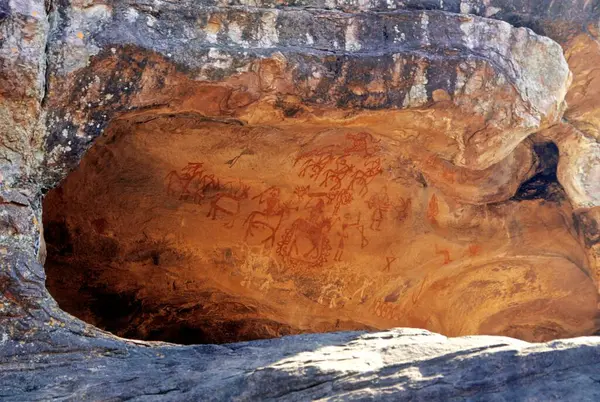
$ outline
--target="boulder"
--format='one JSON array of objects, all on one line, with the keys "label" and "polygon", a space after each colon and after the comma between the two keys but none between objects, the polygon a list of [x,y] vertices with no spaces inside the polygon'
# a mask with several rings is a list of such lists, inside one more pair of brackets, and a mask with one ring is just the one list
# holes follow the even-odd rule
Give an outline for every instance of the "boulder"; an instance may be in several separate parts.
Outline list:
[{"label": "boulder", "polygon": [[[600,397],[597,375],[600,365],[598,338],[585,337],[540,344],[532,344],[510,338],[483,336],[449,338],[422,330],[400,329],[374,333],[353,332],[292,336],[279,339],[234,344],[189,346],[133,344],[120,340],[77,337],[67,350],[56,351],[50,356],[38,355],[34,364],[19,351],[5,361],[0,382],[3,399],[7,401],[44,400],[52,398],[104,400],[108,399],[159,400],[163,401],[202,400],[210,401],[233,400],[245,401],[264,400],[302,401],[309,400],[373,400],[394,401],[467,399],[476,401],[499,400],[568,400],[593,401]],[[57,329],[63,340],[69,339]]]}]

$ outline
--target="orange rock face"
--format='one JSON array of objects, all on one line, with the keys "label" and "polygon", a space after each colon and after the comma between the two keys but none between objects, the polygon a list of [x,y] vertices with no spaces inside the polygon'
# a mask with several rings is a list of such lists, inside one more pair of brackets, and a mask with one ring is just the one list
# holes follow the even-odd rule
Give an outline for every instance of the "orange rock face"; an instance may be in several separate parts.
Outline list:
[{"label": "orange rock face", "polygon": [[210,120],[191,114],[168,114],[117,120],[86,155],[78,169],[46,197],[44,206],[48,262],[48,287],[64,309],[92,323],[123,336],[184,342],[222,342],[278,336],[291,333],[404,326],[421,327],[448,335],[501,334],[529,340],[544,340],[592,333],[595,327],[596,289],[590,277],[585,252],[573,229],[571,206],[558,186],[535,186],[548,162],[542,145],[523,142],[506,159],[480,172],[453,166],[425,148],[414,137],[386,136],[368,127],[289,124],[254,126]]},{"label": "orange rock face", "polygon": [[[183,21],[173,7],[127,12],[127,18],[92,27],[83,19],[72,19],[67,32],[87,32],[70,46],[52,45],[57,61],[47,84],[47,130],[42,157],[32,156],[43,168],[46,189],[83,161],[43,202],[45,235],[48,243],[47,285],[64,309],[89,322],[123,336],[190,343],[227,342],[296,333],[368,328],[419,327],[448,335],[503,334],[536,341],[595,333],[599,274],[598,191],[595,90],[595,29],[583,35],[545,20],[556,43],[529,30],[485,18],[457,14],[472,13],[514,20],[500,8],[468,9],[462,4],[450,13],[412,9],[354,14],[339,11],[241,9]],[[184,4],[189,16],[199,14],[195,4]],[[112,11],[98,4],[98,15]]]}]

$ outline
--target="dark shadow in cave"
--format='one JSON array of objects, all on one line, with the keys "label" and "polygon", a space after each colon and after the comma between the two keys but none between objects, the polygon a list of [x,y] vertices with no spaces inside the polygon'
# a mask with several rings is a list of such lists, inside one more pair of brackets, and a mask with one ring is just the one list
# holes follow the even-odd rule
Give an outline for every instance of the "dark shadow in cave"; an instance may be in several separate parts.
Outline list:
[{"label": "dark shadow in cave", "polygon": [[559,157],[559,148],[552,142],[534,144],[533,148],[538,160],[539,165],[535,175],[521,185],[512,199],[517,201],[541,199],[552,202],[561,202],[566,200],[566,196],[564,191],[557,178],[557,169]]},{"label": "dark shadow in cave", "polygon": [[[218,291],[195,294],[199,301],[190,306],[179,305],[176,299],[173,305],[163,305],[147,303],[139,293],[144,291],[144,283],[140,283],[137,292],[119,290],[105,285],[102,280],[103,264],[111,264],[111,256],[116,254],[116,244],[111,243],[103,249],[104,260],[91,265],[85,256],[81,259],[74,250],[81,250],[81,246],[74,245],[77,241],[77,234],[72,234],[65,222],[50,222],[46,225],[45,238],[48,253],[45,266],[47,277],[46,286],[62,309],[95,326],[125,338],[170,342],[186,345],[199,344],[219,344],[264,339],[296,334],[302,332],[287,325],[271,320],[256,318],[244,318],[228,320],[210,318],[210,312],[215,304],[207,302],[215,298],[220,299],[223,306],[239,303]],[[141,259],[148,264],[160,269],[160,256],[170,253],[162,245],[155,247],[142,253]],[[178,290],[173,283],[173,294]],[[238,315],[244,311],[237,311]]]}]

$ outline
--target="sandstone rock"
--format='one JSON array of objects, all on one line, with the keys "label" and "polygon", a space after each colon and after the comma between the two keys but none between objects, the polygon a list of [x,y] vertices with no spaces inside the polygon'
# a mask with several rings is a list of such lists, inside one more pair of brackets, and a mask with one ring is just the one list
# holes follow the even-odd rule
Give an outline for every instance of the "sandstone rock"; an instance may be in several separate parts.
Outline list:
[{"label": "sandstone rock", "polygon": [[[370,334],[353,332],[304,335],[228,345],[183,346],[125,340],[93,327],[90,323],[122,336],[193,343],[222,343],[299,333],[415,326],[449,335],[492,334],[541,341],[596,333],[600,268],[598,185],[597,37],[598,5],[591,1],[429,0],[351,2],[343,0],[274,2],[50,1],[0,1],[0,393],[3,400],[92,399],[230,400],[384,399],[433,400],[598,399],[598,340],[590,337],[534,345],[502,336],[450,338],[420,330],[398,330]],[[44,199],[48,284],[60,307],[45,288],[42,195],[65,180]]]},{"label": "sandstone rock", "polygon": [[[483,172],[460,169],[413,149],[411,140],[399,141],[351,128],[329,128],[316,133],[299,125],[285,130],[210,121],[194,115],[166,115],[127,122],[122,119],[101,138],[65,182],[45,199],[46,238],[49,245],[48,285],[63,309],[122,336],[189,343],[252,339],[293,333],[403,326],[421,327],[453,336],[479,333],[512,335],[538,341],[590,333],[595,326],[596,289],[582,271],[589,271],[584,249],[573,232],[572,209],[563,197],[521,191],[513,198],[521,181],[535,174],[531,145],[522,144],[511,158]],[[119,313],[108,311],[119,305]]]},{"label": "sandstone rock", "polygon": [[558,178],[567,193],[574,208],[587,208],[600,206],[600,144],[594,139],[574,130],[569,130],[567,135],[562,137],[558,143],[560,154],[560,162],[558,166]]},{"label": "sandstone rock", "polygon": [[588,261],[586,270],[598,286],[600,282],[600,254],[598,232],[600,218],[598,214],[599,206],[599,193],[600,165],[599,160],[600,150],[599,145],[595,138],[568,123],[555,126],[536,135],[536,139],[543,141],[553,141],[557,144],[560,154],[557,172],[557,177],[565,191],[573,208],[573,220],[574,226],[586,251]]},{"label": "sandstone rock", "polygon": [[36,164],[36,158],[42,156],[35,152],[39,136],[38,124],[42,111],[42,103],[45,92],[45,82],[46,56],[45,49],[48,30],[48,24],[43,0],[42,1],[3,2],[0,11],[0,157],[3,161],[0,168],[0,180],[3,186],[20,186],[32,174],[32,169]]},{"label": "sandstone rock", "polygon": [[[104,5],[69,8],[53,31],[50,62],[51,66],[49,132],[47,141],[48,165],[54,169],[72,166],[112,119],[134,111],[172,113],[193,111],[207,116],[233,118],[252,125],[368,125],[371,130],[395,136],[412,135],[430,143],[440,141],[445,146],[436,151],[459,166],[482,170],[504,159],[529,134],[558,121],[562,115],[563,100],[571,77],[559,45],[526,29],[516,29],[503,22],[432,11],[345,14],[337,11],[234,9],[213,9],[200,19],[181,20],[180,13],[198,13],[198,6],[186,3],[176,9],[166,3],[150,8],[120,4],[114,9]],[[298,23],[307,33],[299,37]],[[430,114],[418,111],[428,105]]]},{"label": "sandstone rock", "polygon": [[[77,162],[90,142],[103,132],[102,146],[58,194],[47,199],[50,235],[52,273],[81,266],[68,276],[56,275],[49,282],[67,310],[122,335],[168,340],[174,325],[212,342],[309,331],[414,325],[457,335],[476,332],[496,314],[506,314],[507,302],[517,315],[515,292],[507,283],[517,281],[526,265],[513,265],[512,254],[522,256],[513,242],[536,233],[508,220],[498,210],[486,204],[508,201],[536,171],[530,143],[519,145],[527,135],[559,120],[570,76],[560,48],[548,39],[498,21],[437,11],[358,12],[350,15],[336,10],[287,9],[211,9],[204,18],[181,21],[180,12],[197,13],[197,6],[185,3],[177,9],[165,3],[150,9],[132,5],[72,7],[53,31],[50,62],[52,67],[47,168],[58,175]],[[416,301],[431,282],[433,272],[449,264],[454,275],[473,264],[473,258],[491,258],[514,268],[514,275],[478,284],[495,295],[495,302],[468,326],[454,327],[452,312],[423,311]],[[567,204],[546,211],[559,244],[572,244],[571,252],[560,256],[577,262],[566,265],[569,289],[555,282],[546,291],[546,297],[576,297],[578,327],[563,321],[567,314],[558,310],[538,318],[521,336],[532,340],[590,331],[595,313],[595,293],[580,275],[583,253],[559,216],[570,216]],[[114,299],[131,304],[121,317],[103,320],[100,306]],[[72,280],[82,275],[99,278],[86,295]],[[154,277],[154,287],[140,286],[141,277]],[[496,331],[517,331],[503,326],[486,325]],[[94,301],[89,309],[76,294]],[[111,269],[116,264],[124,268],[116,277]],[[476,302],[467,297],[459,311]],[[307,35],[297,35],[300,23]],[[538,325],[553,327],[539,333]],[[440,319],[422,319],[440,313]],[[531,305],[527,297],[518,303]]]},{"label": "sandstone rock", "polygon": [[569,123],[570,123],[586,135],[597,140],[600,139],[599,129],[600,127],[600,119],[597,111],[594,105],[600,97],[600,77],[596,67],[600,59],[600,50],[596,32],[592,31],[585,34],[580,34],[569,41],[565,44],[566,50],[565,55],[574,74],[574,79],[567,96],[567,100],[569,105],[569,111],[565,117]]}]

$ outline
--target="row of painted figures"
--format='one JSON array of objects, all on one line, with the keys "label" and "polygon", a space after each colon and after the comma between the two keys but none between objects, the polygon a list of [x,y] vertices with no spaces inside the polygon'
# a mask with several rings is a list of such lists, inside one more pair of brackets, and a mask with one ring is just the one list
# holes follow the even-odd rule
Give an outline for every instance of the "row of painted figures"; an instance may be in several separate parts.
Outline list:
[{"label": "row of painted figures", "polygon": [[[312,192],[309,185],[296,187],[291,200],[283,201],[280,188],[272,186],[251,198],[250,187],[242,182],[228,182],[224,184],[213,174],[205,172],[202,163],[189,163],[180,172],[172,171],[166,177],[167,194],[176,197],[180,200],[190,200],[200,204],[205,200],[210,200],[210,207],[206,216],[214,220],[226,218],[225,228],[233,228],[239,216],[244,200],[250,200],[258,203],[258,208],[249,213],[244,222],[244,242],[257,242],[270,249],[277,245],[277,253],[293,266],[300,264],[312,266],[320,266],[326,262],[332,248],[329,239],[329,232],[336,226],[339,239],[333,261],[341,261],[346,244],[353,233],[357,238],[357,242],[362,249],[369,244],[365,231],[366,228],[360,213],[340,213],[340,206],[349,204],[352,200],[351,195],[341,203],[338,189]],[[391,201],[385,186],[380,191],[371,195],[365,202],[370,214],[370,224],[367,228],[373,231],[380,231],[389,210],[395,210],[397,219],[404,220],[408,214],[411,206],[410,199],[401,199],[395,206]],[[281,240],[277,242],[277,236],[283,224],[294,212],[301,213],[284,232]]]}]

